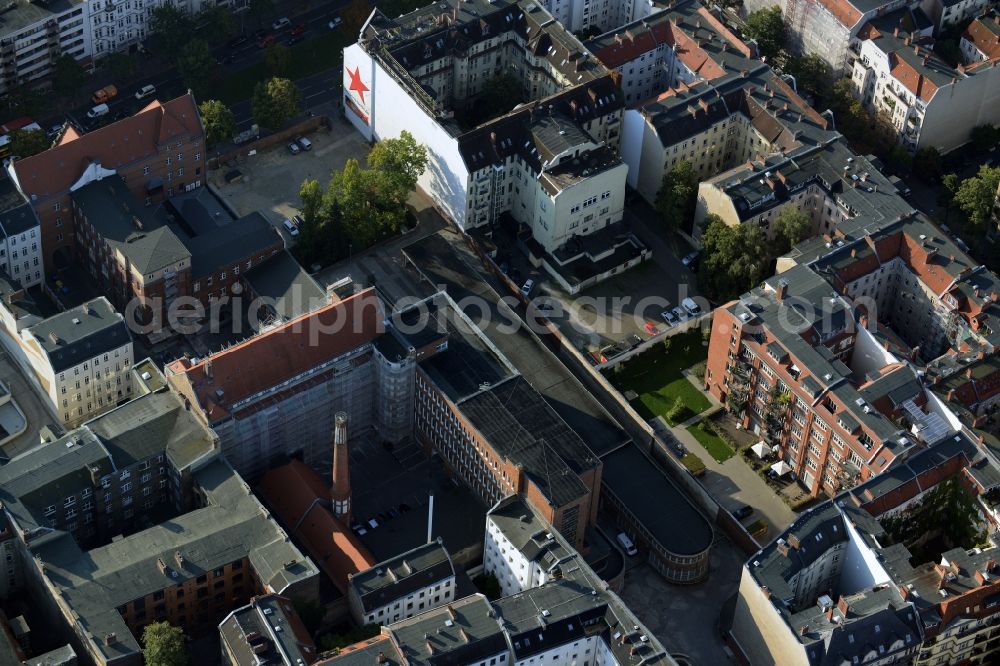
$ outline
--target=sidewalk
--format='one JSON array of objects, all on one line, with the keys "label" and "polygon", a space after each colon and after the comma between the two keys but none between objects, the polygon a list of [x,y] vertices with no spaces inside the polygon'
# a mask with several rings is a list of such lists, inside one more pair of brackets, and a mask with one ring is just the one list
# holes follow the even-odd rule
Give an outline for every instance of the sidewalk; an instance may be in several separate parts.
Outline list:
[{"label": "sidewalk", "polygon": [[[675,439],[701,458],[706,468],[706,473],[701,480],[705,487],[725,509],[732,510],[743,504],[749,505],[755,509],[755,515],[744,520],[744,524],[749,524],[758,517],[762,517],[769,523],[772,535],[788,526],[798,516],[789,507],[742,458],[738,453],[722,463],[717,462],[699,442],[687,431],[688,427],[718,412],[723,407],[713,396],[704,393],[714,406],[710,409],[687,420],[679,426],[671,427],[659,416],[649,423],[659,432],[668,427]],[[701,390],[700,382],[685,371],[685,377]]]}]

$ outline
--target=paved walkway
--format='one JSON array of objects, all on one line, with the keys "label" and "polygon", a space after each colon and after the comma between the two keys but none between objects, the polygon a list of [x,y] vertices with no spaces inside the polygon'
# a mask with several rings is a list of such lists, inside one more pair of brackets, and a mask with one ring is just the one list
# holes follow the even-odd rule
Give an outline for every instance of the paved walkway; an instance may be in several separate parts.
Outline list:
[{"label": "paved walkway", "polygon": [[[706,467],[706,473],[701,479],[704,486],[723,507],[731,510],[743,504],[749,505],[755,509],[754,517],[743,520],[744,524],[749,524],[758,517],[763,517],[771,526],[770,536],[785,528],[795,519],[796,515],[790,508],[743,459],[738,453],[722,463],[717,462],[700,443],[688,432],[686,428],[722,409],[722,405],[710,394],[704,393],[713,404],[710,409],[689,419],[679,426],[671,427],[659,416],[650,423],[659,434],[667,428],[678,442],[701,458]],[[699,380],[685,371],[685,376],[700,389]]]}]

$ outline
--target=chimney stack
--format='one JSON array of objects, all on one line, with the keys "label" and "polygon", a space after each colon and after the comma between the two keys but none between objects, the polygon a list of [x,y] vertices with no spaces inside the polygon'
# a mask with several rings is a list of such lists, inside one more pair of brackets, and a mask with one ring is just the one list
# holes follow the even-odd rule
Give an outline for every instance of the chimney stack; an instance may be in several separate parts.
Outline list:
[{"label": "chimney stack", "polygon": [[334,432],[331,499],[333,514],[346,525],[350,525],[351,505],[351,496],[347,431],[347,414],[339,411],[335,416],[335,427]]}]

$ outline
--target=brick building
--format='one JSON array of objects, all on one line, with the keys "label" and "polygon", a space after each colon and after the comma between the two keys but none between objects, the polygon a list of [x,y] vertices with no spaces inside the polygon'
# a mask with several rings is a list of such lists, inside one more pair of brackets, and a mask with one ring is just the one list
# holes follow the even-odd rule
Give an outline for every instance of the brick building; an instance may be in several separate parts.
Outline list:
[{"label": "brick building", "polygon": [[[242,275],[283,250],[282,238],[260,213],[255,212],[238,219],[233,218],[211,193],[200,191],[170,198],[161,206],[143,206],[120,175],[114,174],[74,190],[71,199],[79,260],[95,280],[123,312],[129,312],[129,305],[134,300],[144,305],[136,318],[143,324],[158,321],[166,323],[170,306],[180,297],[197,297],[207,314],[215,300],[231,296]],[[171,331],[151,325],[149,335],[152,340],[168,336]]]},{"label": "brick building", "polygon": [[575,432],[478,329],[472,328],[449,300],[441,296],[426,303],[437,324],[427,327],[436,332],[433,340],[413,342],[415,349],[425,348],[425,342],[433,342],[430,353],[418,358],[415,423],[417,437],[429,453],[438,452],[451,471],[491,505],[510,494],[523,494],[576,548],[583,548],[585,531],[596,518],[601,479],[601,461]]},{"label": "brick building", "polygon": [[190,93],[166,102],[152,101],[134,115],[81,136],[69,127],[55,146],[39,154],[12,162],[6,167],[11,180],[33,207],[40,223],[44,265],[47,272],[71,262],[75,253],[71,193],[90,183],[114,174],[120,176],[136,199],[152,204],[172,194],[199,188],[205,179],[204,168],[205,143],[203,127],[194,97]]}]

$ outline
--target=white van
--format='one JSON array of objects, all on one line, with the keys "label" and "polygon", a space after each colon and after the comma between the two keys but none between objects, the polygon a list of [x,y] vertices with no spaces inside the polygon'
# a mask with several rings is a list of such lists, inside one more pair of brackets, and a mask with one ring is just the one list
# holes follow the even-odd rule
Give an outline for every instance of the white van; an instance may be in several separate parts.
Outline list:
[{"label": "white van", "polygon": [[109,108],[106,103],[102,103],[95,106],[87,112],[87,117],[93,119],[101,117],[109,113]]},{"label": "white van", "polygon": [[299,231],[296,225],[289,219],[283,220],[283,225],[290,236],[295,237],[299,235]]},{"label": "white van", "polygon": [[155,85],[147,84],[135,93],[135,99],[140,101],[156,93]]},{"label": "white van", "polygon": [[623,532],[619,532],[616,537],[616,540],[628,556],[635,556],[638,552],[636,546],[628,536]]},{"label": "white van", "polygon": [[689,298],[684,298],[682,301],[682,306],[687,312],[690,316],[697,316],[701,314],[701,308],[693,299]]}]

